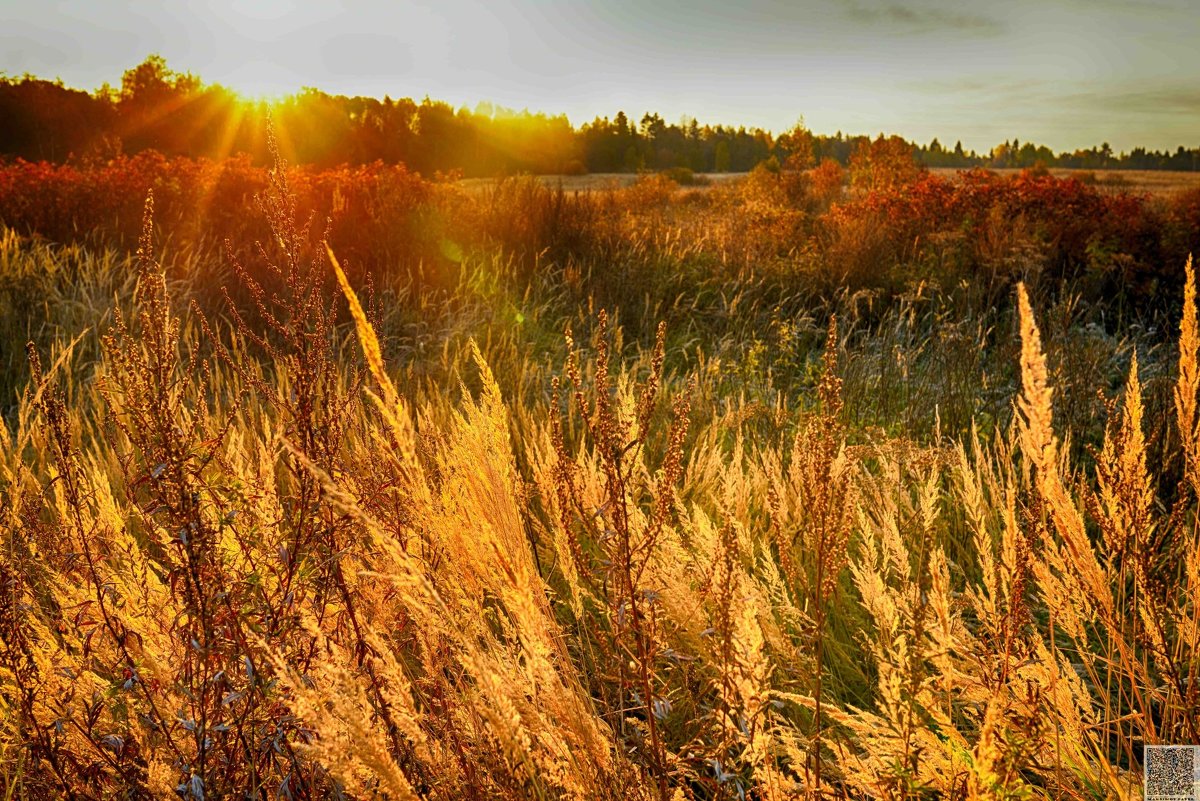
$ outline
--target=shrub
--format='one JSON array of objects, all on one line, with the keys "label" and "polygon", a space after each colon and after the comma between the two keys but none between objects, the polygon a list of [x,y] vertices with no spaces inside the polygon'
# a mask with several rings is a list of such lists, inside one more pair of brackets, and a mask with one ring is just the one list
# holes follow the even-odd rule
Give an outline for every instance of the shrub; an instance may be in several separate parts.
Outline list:
[{"label": "shrub", "polygon": [[677,184],[684,187],[708,185],[709,181],[705,175],[698,175],[689,168],[685,167],[672,167],[660,173]]},{"label": "shrub", "polygon": [[578,159],[574,159],[567,162],[562,169],[562,174],[568,176],[580,176],[587,175],[589,171],[584,162]]}]

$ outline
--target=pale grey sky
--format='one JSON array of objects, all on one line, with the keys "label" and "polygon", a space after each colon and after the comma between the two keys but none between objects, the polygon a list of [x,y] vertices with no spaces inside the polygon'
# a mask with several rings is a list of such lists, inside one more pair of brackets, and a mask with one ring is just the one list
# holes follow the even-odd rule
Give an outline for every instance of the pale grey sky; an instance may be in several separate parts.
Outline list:
[{"label": "pale grey sky", "polygon": [[122,71],[158,51],[172,67],[250,94],[281,94],[311,85],[333,93],[429,97],[472,107],[481,99],[512,107],[567,114],[575,125],[623,109],[632,119],[654,110],[671,122],[689,114],[705,122],[754,125],[782,131],[801,117],[817,132],[896,133],[924,142],[934,137],[984,151],[1012,136],[1066,150],[1109,141],[1115,149],[1200,147],[1200,0],[821,0],[714,2],[707,0],[519,0],[408,2],[389,0],[198,2],[0,0],[0,71],[16,76],[26,71],[88,89],[119,81]]}]

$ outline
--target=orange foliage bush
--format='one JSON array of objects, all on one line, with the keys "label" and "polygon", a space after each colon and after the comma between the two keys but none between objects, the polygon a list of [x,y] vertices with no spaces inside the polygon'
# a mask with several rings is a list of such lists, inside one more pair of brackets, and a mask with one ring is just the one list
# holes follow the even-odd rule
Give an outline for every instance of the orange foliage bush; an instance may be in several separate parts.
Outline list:
[{"label": "orange foliage bush", "polygon": [[[127,248],[138,240],[142,202],[152,190],[157,204],[156,225],[169,232],[175,247],[208,245],[229,241],[237,248],[248,247],[269,233],[260,217],[244,212],[267,185],[269,169],[254,166],[246,156],[219,161],[165,157],[152,151],[99,163],[60,165],[19,161],[0,167],[0,221],[17,230],[62,242],[91,237]],[[421,239],[429,232],[427,218],[418,218],[433,200],[433,186],[403,167],[377,164],[331,169],[296,168],[289,174],[299,217],[316,219],[319,229],[328,218],[330,239],[355,262],[381,263],[389,259],[419,257],[430,252],[430,243]]]},{"label": "orange foliage bush", "polygon": [[[1085,275],[1104,286],[1118,281],[1127,292],[1130,282],[1144,281],[1158,274],[1164,258],[1162,244],[1166,228],[1148,197],[1122,193],[1110,194],[1072,179],[1061,179],[1029,170],[1007,178],[988,171],[974,169],[951,180],[923,172],[902,183],[879,183],[831,209],[823,221],[831,237],[857,236],[865,221],[885,249],[875,256],[889,262],[912,262],[930,256],[936,244],[953,241],[955,252],[937,254],[940,259],[950,258],[961,268],[978,268],[981,248],[996,225],[1027,231],[1053,279],[1075,280]],[[1187,253],[1172,252],[1170,256],[1181,260]]]}]

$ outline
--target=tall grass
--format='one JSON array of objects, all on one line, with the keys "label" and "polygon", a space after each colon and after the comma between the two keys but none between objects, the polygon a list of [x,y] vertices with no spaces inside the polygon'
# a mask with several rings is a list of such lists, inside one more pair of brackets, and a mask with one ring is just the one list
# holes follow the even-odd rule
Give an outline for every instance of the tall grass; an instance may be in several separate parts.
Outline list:
[{"label": "tall grass", "polygon": [[[3,318],[12,335],[30,339],[27,380],[0,427],[0,703],[0,785],[8,798],[139,798],[1090,798],[1139,796],[1141,745],[1199,739],[1200,566],[1195,278],[1188,263],[1177,349],[1138,329],[1088,329],[1064,298],[1036,301],[1020,284],[1015,307],[955,318],[953,300],[915,292],[892,304],[862,294],[819,305],[757,286],[741,267],[730,282],[660,271],[641,297],[611,283],[611,304],[587,300],[588,285],[525,274],[517,257],[464,258],[451,284],[386,282],[369,289],[301,216],[283,171],[272,173],[260,199],[268,236],[257,252],[230,248],[228,293],[207,296],[156,255],[151,203],[131,259],[4,238],[5,279],[31,281],[76,304],[77,318],[14,304]],[[641,185],[639,223],[662,233],[677,210]],[[563,248],[568,265],[579,247],[549,227],[489,234]],[[542,203],[531,186],[500,186],[488,203]],[[1098,406],[1060,404],[1103,388],[1117,369],[1123,388]],[[569,220],[584,207],[555,195],[550,219]],[[1095,358],[1080,360],[1072,335],[1090,332]],[[662,241],[651,250],[670,263],[688,244]]]}]

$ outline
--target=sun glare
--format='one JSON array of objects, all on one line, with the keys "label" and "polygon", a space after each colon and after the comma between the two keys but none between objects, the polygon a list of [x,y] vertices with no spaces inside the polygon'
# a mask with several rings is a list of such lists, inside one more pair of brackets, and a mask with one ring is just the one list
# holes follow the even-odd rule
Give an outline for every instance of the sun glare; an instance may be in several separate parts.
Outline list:
[{"label": "sun glare", "polygon": [[244,107],[274,106],[285,102],[297,92],[274,89],[267,89],[261,88],[230,88],[229,90],[238,103]]},{"label": "sun glare", "polygon": [[257,60],[248,62],[222,75],[214,76],[216,82],[228,88],[241,102],[253,104],[276,104],[299,92],[303,82],[301,78],[268,62]]}]

